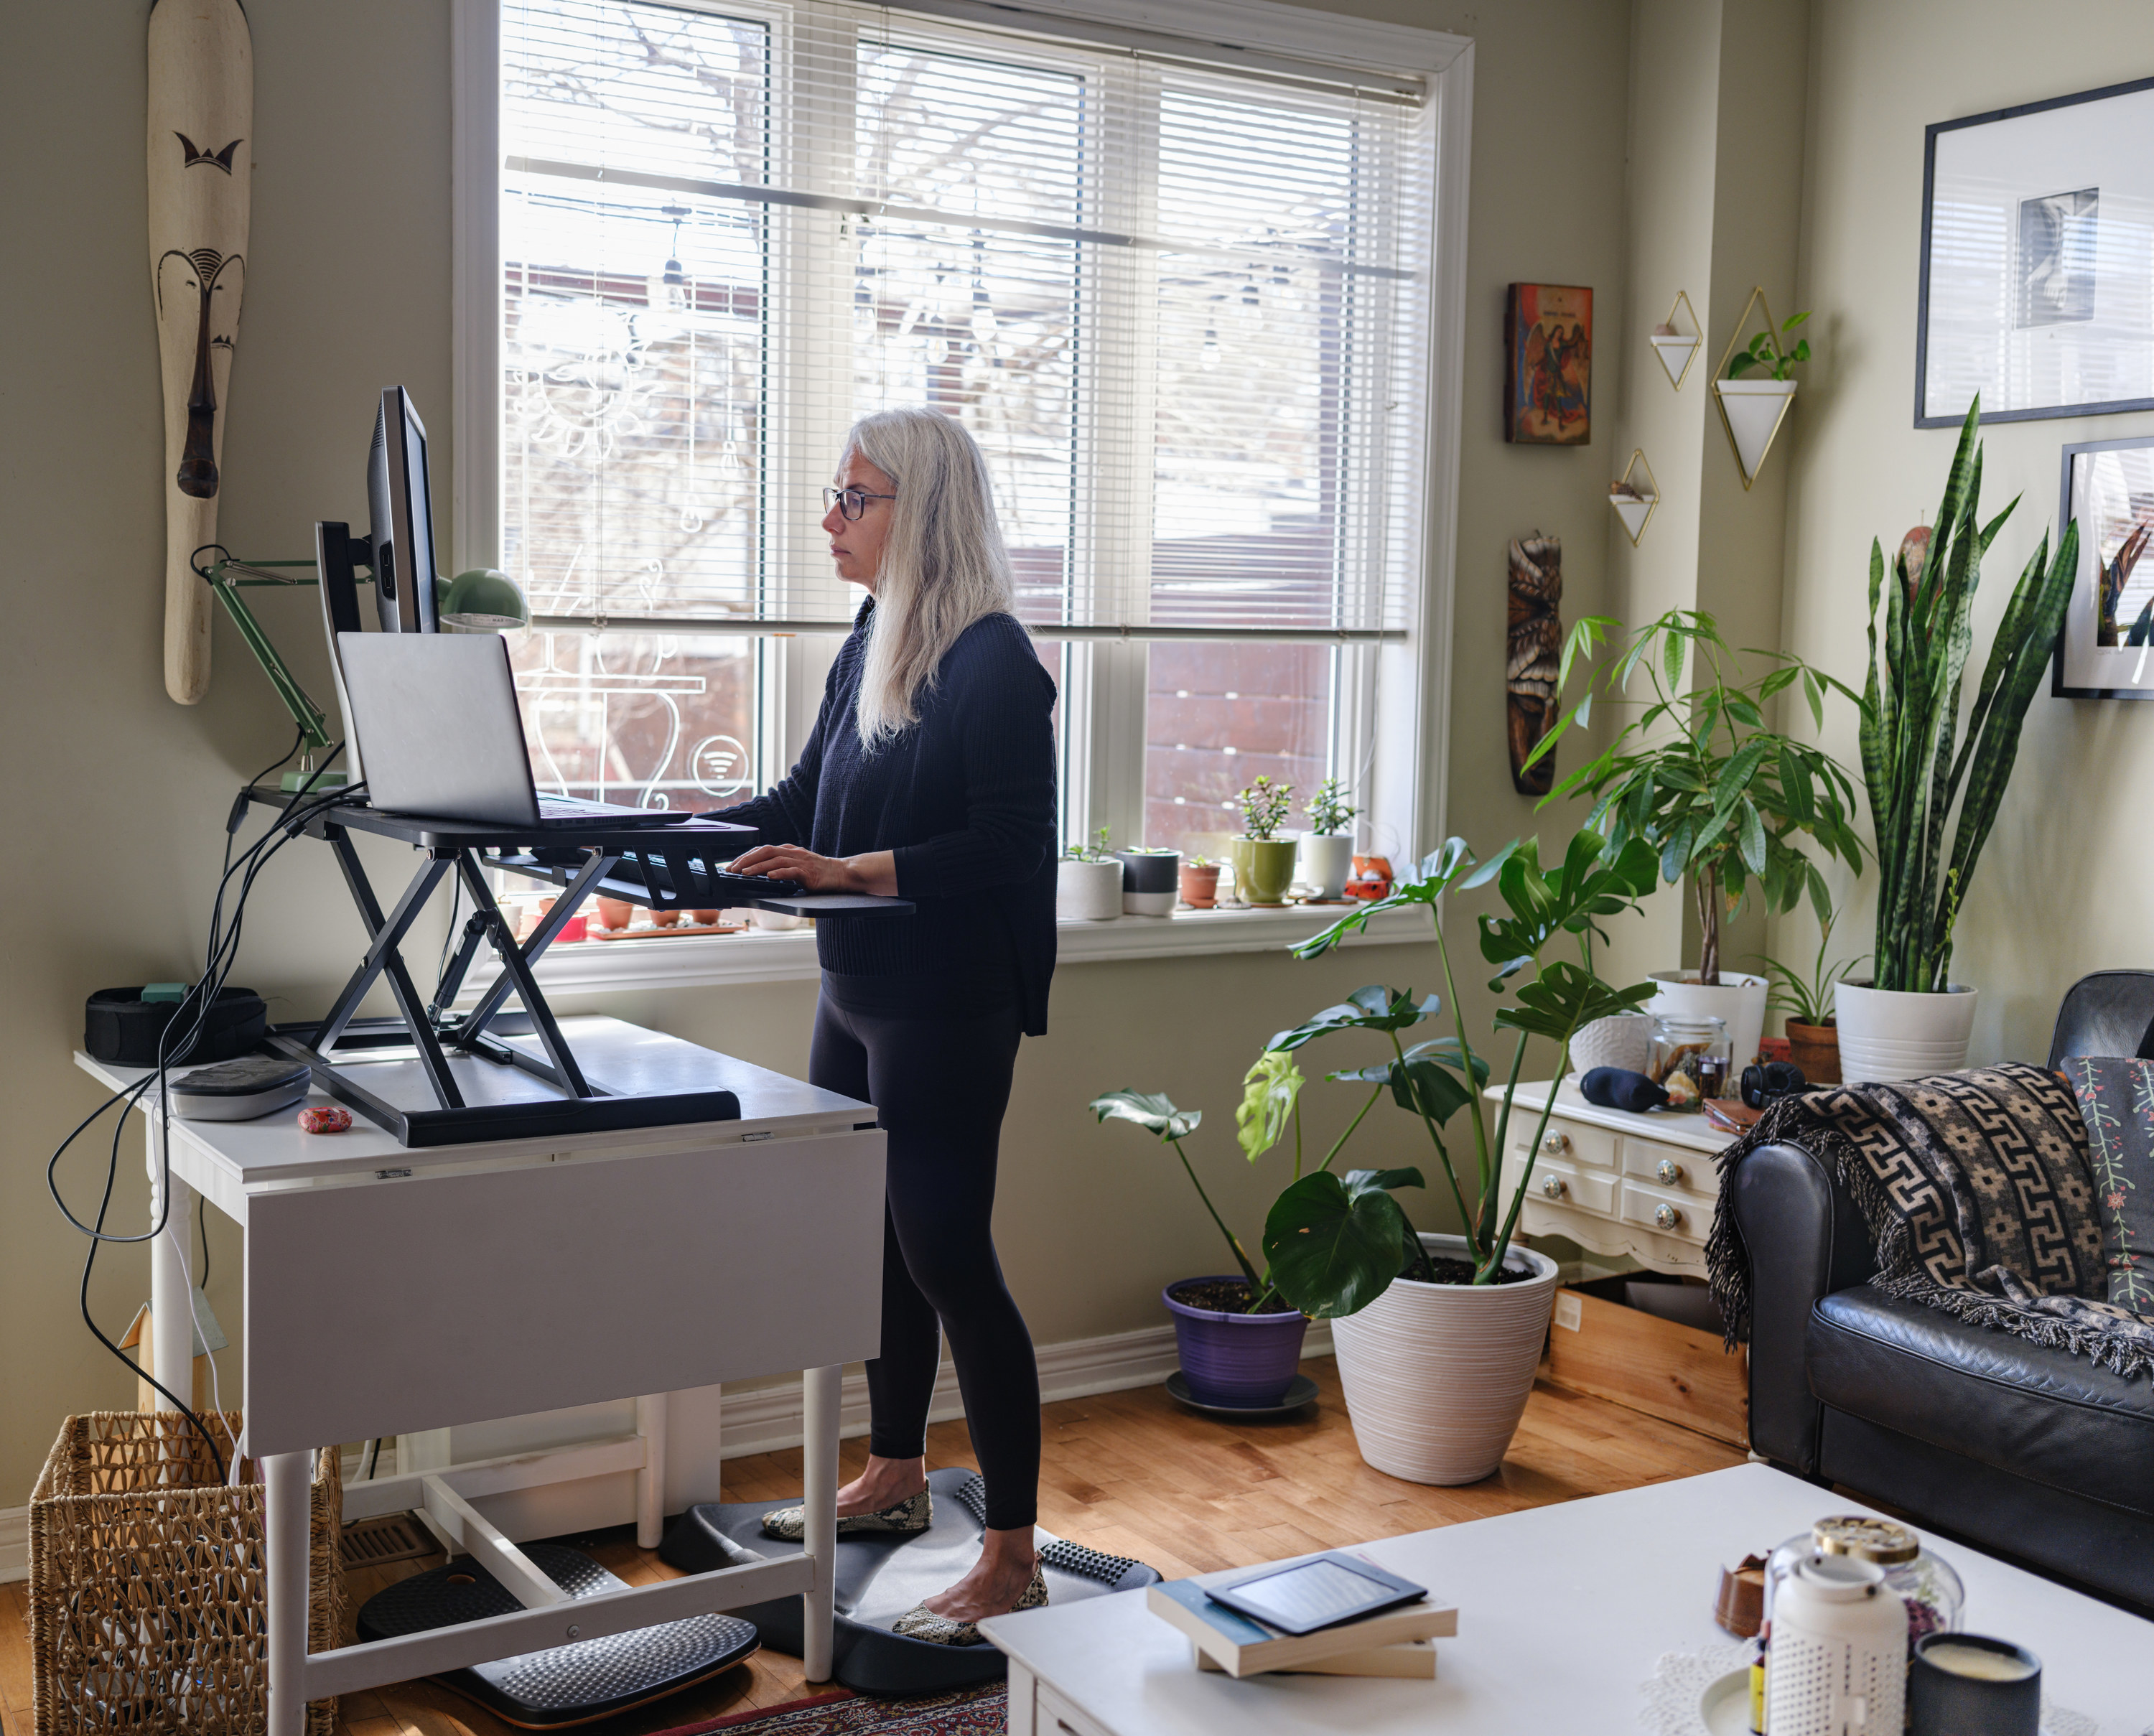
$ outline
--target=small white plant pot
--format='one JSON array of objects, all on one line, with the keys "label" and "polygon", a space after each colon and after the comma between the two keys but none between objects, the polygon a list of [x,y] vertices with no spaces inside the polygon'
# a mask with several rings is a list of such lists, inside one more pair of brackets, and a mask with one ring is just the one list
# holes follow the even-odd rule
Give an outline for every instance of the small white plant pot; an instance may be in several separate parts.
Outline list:
[{"label": "small white plant pot", "polygon": [[1697,972],[1663,971],[1649,973],[1658,990],[1646,1010],[1651,1014],[1669,1014],[1678,1017],[1717,1017],[1723,1021],[1731,1041],[1735,1077],[1756,1058],[1762,1039],[1766,1011],[1769,980],[1766,977],[1723,970],[1718,985],[1707,988],[1697,982]]},{"label": "small white plant pot", "polygon": [[[1339,1371],[1359,1450],[1367,1464],[1387,1474],[1423,1484],[1456,1485],[1478,1482],[1499,1468],[1530,1395],[1552,1311],[1559,1269],[1547,1255],[1513,1244],[1507,1264],[1534,1273],[1529,1280],[1496,1285],[1430,1284],[1401,1277],[1366,1309],[1331,1323]],[[1467,1258],[1463,1237],[1423,1233],[1419,1239],[1432,1255]]]},{"label": "small white plant pot", "polygon": [[1091,921],[1106,921],[1118,918],[1122,913],[1122,864],[1115,859],[1096,862],[1064,859],[1059,864],[1056,898],[1057,918]]},{"label": "small white plant pot", "polygon": [[1570,1052],[1571,1068],[1580,1075],[1598,1067],[1614,1067],[1636,1072],[1645,1072],[1651,1058],[1651,1014],[1641,1012],[1611,1015],[1582,1026],[1572,1038]]},{"label": "small white plant pot", "polygon": [[1961,1070],[1966,1066],[1978,993],[1973,987],[1953,983],[1945,993],[1879,990],[1865,983],[1842,981],[1834,989],[1842,1080],[1848,1085],[1896,1081]]},{"label": "small white plant pot", "polygon": [[1351,871],[1353,840],[1350,835],[1321,835],[1304,832],[1300,838],[1299,856],[1299,878],[1310,888],[1314,896],[1326,902],[1343,900],[1345,885]]},{"label": "small white plant pot", "polygon": [[1754,480],[1790,406],[1797,387],[1797,381],[1756,379],[1717,380],[1713,384],[1746,483]]}]

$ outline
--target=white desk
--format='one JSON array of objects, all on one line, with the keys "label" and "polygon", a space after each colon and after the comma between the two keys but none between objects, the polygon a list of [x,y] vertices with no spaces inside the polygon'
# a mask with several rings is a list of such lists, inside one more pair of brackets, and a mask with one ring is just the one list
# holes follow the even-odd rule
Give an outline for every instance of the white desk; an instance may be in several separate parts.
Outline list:
[{"label": "white desk", "polygon": [[[591,1078],[610,1090],[728,1088],[739,1096],[741,1120],[560,1138],[406,1149],[363,1120],[334,1137],[302,1134],[294,1106],[251,1123],[172,1122],[171,1223],[184,1228],[197,1190],[246,1232],[245,1444],[263,1463],[268,1519],[269,1736],[299,1736],[307,1701],[791,1594],[807,1596],[807,1677],[829,1678],[840,1366],[878,1351],[885,1145],[869,1105],[608,1018],[561,1021]],[[470,1501],[574,1478],[633,1470],[640,1543],[656,1545],[661,1519],[665,1394],[796,1368],[804,1371],[807,1554],[567,1602]],[[515,1615],[307,1656],[308,1478],[314,1451],[359,1437],[410,1433],[639,1396],[637,1433],[560,1449],[400,1474],[345,1489],[348,1520],[415,1507],[483,1561],[527,1607]],[[191,1361],[186,1280],[170,1237],[152,1243],[154,1366],[164,1380]],[[143,1076],[78,1056],[78,1065],[115,1090]],[[160,1139],[152,1120],[147,1148],[156,1222]]]},{"label": "white desk", "polygon": [[[1299,1736],[1332,1732],[1362,1736],[1493,1736],[1631,1730],[1659,1656],[1729,1643],[1710,1618],[1718,1570],[1753,1551],[1764,1552],[1826,1514],[1868,1509],[1765,1466],[1748,1466],[1375,1542],[1364,1547],[1376,1563],[1429,1586],[1459,1606],[1457,1637],[1438,1641],[1436,1682],[1277,1675],[1236,1679],[1196,1669],[1187,1638],[1147,1611],[1141,1590],[988,1620],[981,1630],[1010,1657],[1010,1736]],[[2057,1703],[2093,1718],[2104,1736],[2138,1736],[2154,1722],[2154,1626],[1947,1540],[1935,1545],[1964,1577],[1968,1630],[2017,1639],[2044,1659],[2044,1688]]]}]

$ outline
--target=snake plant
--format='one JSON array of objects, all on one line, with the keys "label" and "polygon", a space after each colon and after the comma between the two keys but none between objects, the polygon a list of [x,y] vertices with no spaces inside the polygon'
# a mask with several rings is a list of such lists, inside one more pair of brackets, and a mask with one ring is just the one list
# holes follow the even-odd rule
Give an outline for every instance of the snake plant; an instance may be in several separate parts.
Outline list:
[{"label": "snake plant", "polygon": [[[2078,525],[2066,524],[2051,561],[2047,532],[2024,568],[1999,624],[1963,734],[1960,712],[1982,559],[2018,500],[1984,525],[1978,517],[1982,467],[1978,396],[1965,419],[1933,530],[1903,540],[1888,590],[1881,546],[1873,539],[1869,575],[1870,662],[1861,733],[1862,767],[1871,810],[1881,887],[1874,952],[1876,988],[1940,993],[1947,988],[1955,924],[2013,768],[2025,713],[2049,663],[2070,599],[2077,562]],[[1878,604],[1885,596],[1884,666],[1878,664]]]}]

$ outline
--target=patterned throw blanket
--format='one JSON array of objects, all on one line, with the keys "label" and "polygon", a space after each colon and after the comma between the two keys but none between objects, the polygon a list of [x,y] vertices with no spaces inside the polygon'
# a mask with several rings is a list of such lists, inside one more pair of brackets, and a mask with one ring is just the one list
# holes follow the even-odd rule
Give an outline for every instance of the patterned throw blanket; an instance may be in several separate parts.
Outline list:
[{"label": "patterned throw blanket", "polygon": [[1827,1089],[1777,1102],[1743,1137],[1718,1156],[1723,1186],[1707,1251],[1712,1293],[1727,1321],[1730,1346],[1748,1333],[1749,1259],[1730,1203],[1732,1177],[1750,1151],[1785,1142],[1810,1151],[1849,1190],[1876,1243],[1879,1270],[1870,1281],[1876,1289],[2091,1360],[2123,1376],[2154,1371],[2154,1320],[2103,1301],[2105,1271],[2084,1123],[2071,1091],[2054,1075],[2034,1065],[2013,1065],[1892,1084]]}]

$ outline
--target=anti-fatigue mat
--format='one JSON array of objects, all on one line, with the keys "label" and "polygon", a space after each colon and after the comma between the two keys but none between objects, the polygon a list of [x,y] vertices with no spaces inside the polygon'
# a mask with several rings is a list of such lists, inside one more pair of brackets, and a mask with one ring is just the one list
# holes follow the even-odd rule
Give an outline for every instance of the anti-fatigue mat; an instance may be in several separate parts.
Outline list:
[{"label": "anti-fatigue mat", "polygon": [[[985,1522],[984,1486],[977,1473],[955,1468],[929,1473],[934,1513],[928,1529],[911,1536],[875,1534],[840,1538],[836,1545],[835,1673],[840,1683],[870,1694],[918,1694],[998,1679],[1006,1672],[1003,1655],[990,1644],[947,1647],[900,1636],[889,1631],[900,1616],[960,1579],[977,1561]],[[784,1500],[699,1505],[671,1522],[660,1555],[669,1564],[692,1573],[713,1570],[753,1555],[777,1557],[801,1553],[803,1545],[768,1538],[760,1528],[763,1514],[790,1503]],[[1052,1606],[1157,1583],[1162,1575],[1141,1563],[1094,1551],[1041,1531],[1036,1533]],[[773,1649],[799,1656],[803,1644],[802,1600],[792,1596],[742,1610]]]},{"label": "anti-fatigue mat", "polygon": [[[759,1648],[757,1627],[736,1615],[710,1614],[487,1662],[437,1677],[437,1681],[520,1728],[551,1729],[575,1725],[676,1693],[748,1657]],[[477,1561],[461,1556],[444,1566],[404,1580],[370,1598],[358,1613],[358,1637],[369,1642],[518,1611],[523,1606]],[[535,1543],[523,1545],[523,1553],[574,1600],[626,1588],[624,1582],[581,1553],[559,1545]]]}]

